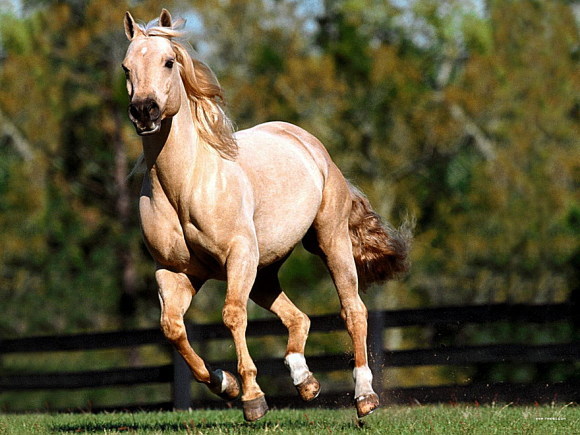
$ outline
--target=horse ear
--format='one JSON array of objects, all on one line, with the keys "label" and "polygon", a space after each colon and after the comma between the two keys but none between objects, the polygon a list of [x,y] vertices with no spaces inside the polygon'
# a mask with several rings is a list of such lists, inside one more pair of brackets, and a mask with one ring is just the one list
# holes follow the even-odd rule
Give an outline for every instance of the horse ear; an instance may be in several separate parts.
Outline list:
[{"label": "horse ear", "polygon": [[143,33],[141,29],[136,23],[131,14],[127,11],[125,14],[124,23],[125,33],[127,37],[130,41],[138,34],[139,34]]},{"label": "horse ear", "polygon": [[172,18],[169,12],[169,11],[164,8],[163,7],[161,14],[160,13],[159,24],[163,27],[167,27],[171,28],[172,26]]}]

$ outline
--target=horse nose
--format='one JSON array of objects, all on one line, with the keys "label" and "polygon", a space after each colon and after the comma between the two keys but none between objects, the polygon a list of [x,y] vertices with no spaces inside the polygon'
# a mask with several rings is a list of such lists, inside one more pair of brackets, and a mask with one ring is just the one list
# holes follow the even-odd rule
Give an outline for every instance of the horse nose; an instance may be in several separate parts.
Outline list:
[{"label": "horse nose", "polygon": [[160,109],[158,105],[154,99],[150,98],[146,98],[144,99],[131,102],[129,106],[129,116],[133,122],[138,122],[144,124],[155,123],[159,119],[160,115]]}]

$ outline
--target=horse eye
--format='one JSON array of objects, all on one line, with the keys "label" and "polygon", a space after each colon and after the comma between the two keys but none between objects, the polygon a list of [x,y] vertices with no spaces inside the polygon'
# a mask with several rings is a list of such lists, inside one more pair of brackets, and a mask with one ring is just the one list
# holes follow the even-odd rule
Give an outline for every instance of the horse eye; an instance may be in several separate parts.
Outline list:
[{"label": "horse eye", "polygon": [[125,68],[125,65],[121,65],[123,70],[126,76],[127,75],[129,74],[129,70],[126,66]]},{"label": "horse eye", "polygon": [[169,68],[169,69],[173,68],[174,63],[175,61],[174,59],[170,59],[165,62],[165,67]]}]

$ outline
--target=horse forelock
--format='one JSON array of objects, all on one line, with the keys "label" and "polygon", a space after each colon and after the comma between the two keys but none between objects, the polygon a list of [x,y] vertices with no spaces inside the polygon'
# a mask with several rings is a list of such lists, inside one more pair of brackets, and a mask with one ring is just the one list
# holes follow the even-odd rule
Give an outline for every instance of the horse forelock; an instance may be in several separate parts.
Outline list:
[{"label": "horse forelock", "polygon": [[176,61],[180,68],[180,75],[188,97],[195,126],[202,140],[212,147],[224,158],[231,160],[236,158],[238,151],[237,143],[234,137],[234,128],[232,123],[225,113],[221,105],[225,103],[223,91],[212,70],[201,61],[191,56],[186,47],[175,38],[183,38],[185,34],[183,30],[186,21],[180,18],[174,21],[172,27],[159,26],[159,20],[155,19],[144,25],[139,25],[145,37],[163,37],[169,40],[175,53]]},{"label": "horse forelock", "polygon": [[150,21],[146,24],[140,24],[138,25],[141,30],[145,36],[156,36],[165,37],[169,39],[183,37],[185,33],[184,29],[186,21],[185,19],[179,18],[173,21],[171,27],[161,26],[159,22],[159,18]]}]

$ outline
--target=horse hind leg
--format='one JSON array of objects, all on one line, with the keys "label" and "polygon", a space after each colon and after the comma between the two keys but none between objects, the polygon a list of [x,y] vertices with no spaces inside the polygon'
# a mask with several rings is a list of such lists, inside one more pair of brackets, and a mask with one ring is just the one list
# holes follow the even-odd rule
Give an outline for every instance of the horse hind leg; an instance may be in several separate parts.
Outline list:
[{"label": "horse hind leg", "polygon": [[329,183],[325,191],[326,199],[303,243],[306,249],[320,256],[326,264],[337,290],[341,306],[341,315],[353,343],[355,366],[353,373],[355,384],[355,403],[359,417],[363,417],[374,411],[379,405],[379,398],[372,388],[372,374],[368,364],[368,359],[366,342],[367,338],[367,310],[358,292],[358,277],[348,225],[348,217],[352,206],[346,198],[351,199],[350,191],[346,182],[336,169],[336,176],[333,183]]},{"label": "horse hind leg", "polygon": [[278,277],[278,270],[282,263],[281,262],[259,271],[254,286],[250,295],[251,299],[259,305],[277,315],[288,330],[288,340],[285,363],[289,370],[293,382],[301,398],[305,401],[314,400],[320,394],[320,384],[309,369],[304,356],[305,346],[310,326],[310,321],[307,315],[298,309],[281,289]]},{"label": "horse hind leg", "polygon": [[155,274],[159,289],[159,296],[161,307],[161,328],[165,336],[173,345],[189,366],[196,381],[207,385],[210,390],[225,400],[235,400],[239,395],[241,389],[236,377],[227,371],[213,370],[194,352],[189,343],[183,317],[189,306],[193,297],[201,286],[200,282],[195,287],[185,274],[175,273],[165,269],[158,269]]},{"label": "horse hind leg", "polygon": [[356,267],[351,252],[351,247],[348,232],[345,236],[339,237],[332,243],[333,249],[325,249],[325,255],[324,259],[336,286],[341,306],[341,316],[345,323],[348,332],[353,342],[355,365],[353,376],[355,383],[355,401],[358,417],[363,417],[374,411],[379,405],[379,397],[374,391],[372,385],[373,376],[368,364],[367,345],[367,309],[359,295],[357,282]]}]

